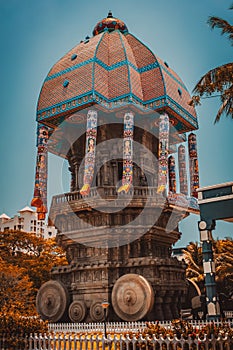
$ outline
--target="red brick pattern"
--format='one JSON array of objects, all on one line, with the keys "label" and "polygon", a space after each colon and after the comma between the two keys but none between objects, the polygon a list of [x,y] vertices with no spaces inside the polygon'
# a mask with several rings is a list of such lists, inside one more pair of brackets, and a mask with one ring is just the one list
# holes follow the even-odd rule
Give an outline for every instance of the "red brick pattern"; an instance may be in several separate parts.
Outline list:
[{"label": "red brick pattern", "polygon": [[154,63],[156,60],[156,59],[153,53],[143,44],[136,38],[131,34],[128,34],[125,36],[133,52],[138,69],[139,68],[141,68],[150,64]]},{"label": "red brick pattern", "polygon": [[164,87],[162,79],[162,76],[159,68],[154,68],[154,69],[141,73],[141,81],[144,100],[150,100],[164,95]]},{"label": "red brick pattern", "polygon": [[[59,76],[54,79],[46,81],[43,86],[41,91],[41,95],[38,104],[38,110],[51,106],[62,101],[66,101],[71,97],[80,95],[86,93],[92,89],[92,63],[81,67],[76,70],[67,73],[63,75]],[[67,87],[62,86],[65,79],[71,81]]]},{"label": "red brick pattern", "polygon": [[120,37],[124,35],[121,34],[117,31],[115,31],[110,34],[106,35],[109,36],[109,46],[108,50],[109,54],[109,66],[111,66],[125,60],[125,54],[121,39]]},{"label": "red brick pattern", "polygon": [[95,79],[94,81],[95,91],[109,98],[109,72],[98,64],[95,64]]},{"label": "red brick pattern", "polygon": [[[96,58],[103,62],[104,64],[109,65],[109,37],[111,36],[107,34],[109,33],[105,33],[103,38],[102,41],[100,37],[99,42],[97,49],[96,50]],[[100,35],[99,35],[95,38],[99,38]]]},{"label": "red brick pattern", "polygon": [[129,82],[128,77],[128,70],[126,65],[120,67],[113,70],[109,71],[109,99],[113,99],[113,98],[124,95],[130,92]]},{"label": "red brick pattern", "polygon": [[[188,111],[188,112],[194,116],[196,116],[195,109],[187,103],[191,100],[191,99],[190,95],[186,89],[181,86],[178,82],[171,78],[170,74],[169,76],[165,71],[163,71],[163,75],[165,83],[166,94],[172,98],[175,101],[182,107]],[[178,88],[180,90],[181,94],[178,92]]]},{"label": "red brick pattern", "polygon": [[127,39],[127,37],[122,35],[121,37],[122,39],[122,43],[124,46],[126,54],[128,61],[136,67],[138,67],[136,59],[134,54],[133,49]]},{"label": "red brick pattern", "polygon": [[142,100],[143,100],[143,93],[141,79],[140,74],[137,72],[131,67],[129,67],[130,77],[131,92],[136,96]]},{"label": "red brick pattern", "polygon": [[[95,53],[96,49],[96,47],[101,38],[103,34],[99,34],[101,35],[91,38],[90,40],[86,45],[82,42],[77,45],[67,53],[53,66],[48,75],[49,76],[55,74],[73,66],[81,63],[93,57]],[[74,54],[77,54],[77,58],[75,60],[71,60],[71,56]]]}]

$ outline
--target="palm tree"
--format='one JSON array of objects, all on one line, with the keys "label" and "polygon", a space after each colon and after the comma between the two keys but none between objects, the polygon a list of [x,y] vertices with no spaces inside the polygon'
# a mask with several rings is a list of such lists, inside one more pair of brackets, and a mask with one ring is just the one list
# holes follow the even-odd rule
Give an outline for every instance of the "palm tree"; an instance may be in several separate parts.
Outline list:
[{"label": "palm tree", "polygon": [[[200,99],[209,97],[220,96],[221,104],[216,116],[214,124],[219,121],[224,112],[226,116],[230,116],[233,120],[233,61],[212,69],[208,72],[200,79],[196,85],[193,90],[194,95],[190,104],[196,105],[200,104]],[[233,45],[233,25],[229,24],[226,20],[216,17],[210,16],[207,22],[213,30],[214,27],[221,29],[221,35],[227,35],[232,45]],[[233,3],[229,9],[233,10]]]},{"label": "palm tree", "polygon": [[188,278],[195,282],[199,285],[199,283],[204,281],[203,260],[202,253],[202,249],[200,245],[196,242],[190,242],[188,246],[187,246],[185,250],[183,250],[185,262],[187,263],[186,276]]},{"label": "palm tree", "polygon": [[216,255],[215,261],[216,263],[216,281],[219,285],[219,289],[226,294],[231,294],[233,289],[233,241],[232,239],[228,239],[226,240],[219,240],[215,241],[216,246],[215,251],[219,253],[217,254]]},{"label": "palm tree", "polygon": [[[213,241],[214,260],[216,265],[216,279],[217,289],[218,293],[223,293],[230,297],[233,290],[233,240],[229,238],[228,239],[218,240],[218,239]],[[190,242],[188,246],[183,250],[185,262],[187,263],[186,273],[186,277],[197,283],[201,290],[203,291],[204,283],[203,259],[202,252],[202,247],[198,243]]]}]

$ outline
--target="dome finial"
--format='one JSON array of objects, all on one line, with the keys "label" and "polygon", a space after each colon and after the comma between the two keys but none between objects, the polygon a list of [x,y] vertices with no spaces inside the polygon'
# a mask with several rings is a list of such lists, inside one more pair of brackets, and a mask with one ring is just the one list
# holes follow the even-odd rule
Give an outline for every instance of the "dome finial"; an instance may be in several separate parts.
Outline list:
[{"label": "dome finial", "polygon": [[117,30],[124,34],[128,32],[127,26],[126,26],[124,22],[117,18],[113,17],[112,12],[113,11],[109,10],[108,16],[105,18],[98,22],[93,31],[93,36],[97,35],[106,31],[110,33],[111,32],[115,30]]},{"label": "dome finial", "polygon": [[113,11],[109,10],[107,18],[113,18],[112,12]]}]

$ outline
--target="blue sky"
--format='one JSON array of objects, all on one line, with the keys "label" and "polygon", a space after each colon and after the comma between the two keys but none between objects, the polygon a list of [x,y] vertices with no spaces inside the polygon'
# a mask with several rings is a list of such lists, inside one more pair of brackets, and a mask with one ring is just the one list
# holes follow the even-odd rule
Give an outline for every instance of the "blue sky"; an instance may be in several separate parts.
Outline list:
[{"label": "blue sky", "polygon": [[[209,15],[216,15],[231,22],[233,11],[228,10],[231,0],[198,0],[194,1],[182,0],[143,0],[94,1],[62,0],[0,0],[1,66],[1,127],[0,150],[0,211],[12,216],[25,205],[29,205],[33,194],[36,148],[36,107],[39,94],[43,81],[53,64],[87,35],[91,36],[94,25],[112,9],[113,15],[125,21],[130,32],[141,40],[174,69],[183,80],[190,92],[200,77],[211,68],[232,61],[232,48],[226,37],[221,37],[219,29],[211,30],[206,23]],[[233,141],[232,133],[233,121],[224,117],[218,125],[212,125],[219,103],[217,98],[204,100],[201,106],[196,109],[199,117],[198,145],[201,187],[233,180],[233,163],[232,159]],[[180,229],[183,234],[178,246],[184,245],[193,240],[198,240],[197,217],[193,215],[189,218],[184,220]],[[53,156],[49,157],[49,202],[52,195],[61,193],[63,186],[55,180],[62,164]],[[215,233],[215,237],[233,236],[233,225],[218,223]]]}]

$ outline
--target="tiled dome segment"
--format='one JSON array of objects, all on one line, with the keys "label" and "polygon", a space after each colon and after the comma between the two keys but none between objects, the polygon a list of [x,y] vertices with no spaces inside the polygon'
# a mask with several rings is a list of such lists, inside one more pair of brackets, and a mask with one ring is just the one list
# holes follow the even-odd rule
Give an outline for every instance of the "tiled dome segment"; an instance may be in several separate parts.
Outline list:
[{"label": "tiled dome segment", "polygon": [[124,47],[123,47],[121,38],[122,34],[117,31],[110,33],[107,34],[109,42],[108,52],[109,54],[109,66],[111,66],[116,65],[125,60],[125,56]]},{"label": "tiled dome segment", "polygon": [[101,66],[100,65],[96,63],[95,66],[94,83],[95,91],[100,94],[106,96],[109,100],[109,72]]},{"label": "tiled dome segment", "polygon": [[152,100],[159,97],[164,96],[164,86],[160,69],[158,67],[151,70],[147,71],[141,73],[141,80],[143,95],[143,99],[147,101]]},{"label": "tiled dome segment", "polygon": [[[82,66],[74,70],[66,72],[65,74],[60,75],[53,79],[45,81],[41,93],[41,98],[39,99],[38,108],[39,110],[47,107],[48,106],[52,106],[58,104],[59,102],[68,100],[74,96],[78,96],[86,93],[87,92],[92,90],[92,68],[93,64],[89,63]],[[67,88],[63,85],[65,80],[69,81]]]},{"label": "tiled dome segment", "polygon": [[143,96],[142,83],[140,75],[135,69],[130,66],[129,67],[130,81],[131,91],[134,96],[138,97],[141,101],[143,100]]},{"label": "tiled dome segment", "polygon": [[[97,37],[94,37],[89,40],[86,44],[83,42],[80,43],[71,50],[54,65],[50,71],[48,75],[48,77],[52,75],[60,72],[71,67],[73,67],[86,61],[90,59],[94,56],[96,49],[96,47],[100,40],[103,34],[102,34]],[[76,53],[77,57],[76,58],[72,60],[72,55],[75,55]]]},{"label": "tiled dome segment", "polygon": [[139,69],[143,67],[147,66],[154,63],[156,60],[156,59],[153,53],[143,44],[136,38],[131,34],[126,34],[126,36],[125,36],[132,50],[137,66]]},{"label": "tiled dome segment", "polygon": [[130,88],[128,76],[128,69],[127,65],[124,65],[112,70],[109,71],[109,98],[112,99],[117,98],[115,97],[123,96],[130,93]]}]

